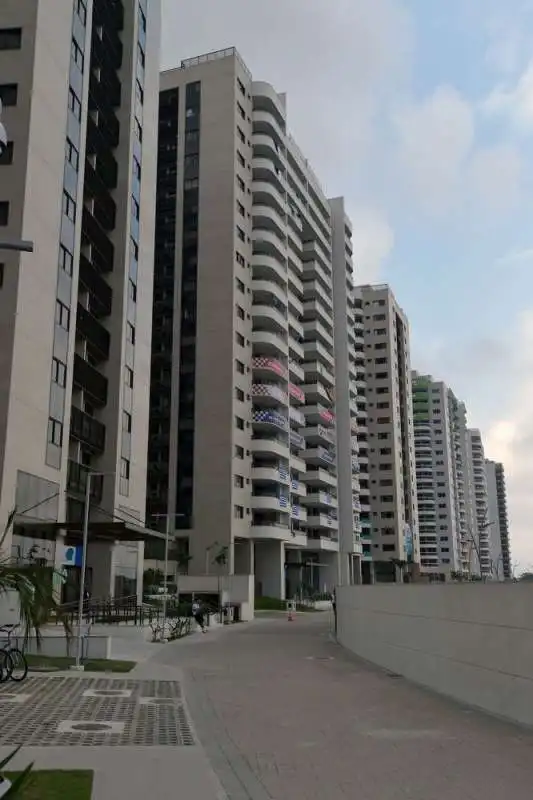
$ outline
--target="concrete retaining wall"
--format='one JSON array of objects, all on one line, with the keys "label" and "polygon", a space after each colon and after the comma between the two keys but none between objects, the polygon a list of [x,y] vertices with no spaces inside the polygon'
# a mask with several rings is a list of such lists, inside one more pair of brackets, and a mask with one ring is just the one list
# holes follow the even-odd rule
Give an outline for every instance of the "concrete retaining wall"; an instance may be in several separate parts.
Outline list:
[{"label": "concrete retaining wall", "polygon": [[241,619],[248,622],[254,618],[254,575],[224,575],[220,576],[214,575],[179,575],[179,593],[216,593],[220,590],[224,601],[241,605]]},{"label": "concrete retaining wall", "polygon": [[533,726],[533,587],[526,584],[384,585],[339,587],[337,591],[338,633],[340,643],[357,655],[429,688],[486,711],[529,726]]}]

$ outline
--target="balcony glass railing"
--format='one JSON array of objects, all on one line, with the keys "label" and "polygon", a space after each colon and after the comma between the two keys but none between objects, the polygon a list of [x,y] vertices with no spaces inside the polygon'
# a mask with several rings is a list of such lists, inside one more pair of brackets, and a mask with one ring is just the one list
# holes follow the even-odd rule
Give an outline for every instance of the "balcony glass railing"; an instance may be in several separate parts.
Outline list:
[{"label": "balcony glass railing", "polygon": [[286,405],[288,402],[288,397],[287,393],[277,386],[273,384],[252,384],[252,396],[257,398],[260,397],[266,397],[274,399],[280,403]]},{"label": "balcony glass railing", "polygon": [[252,415],[252,421],[256,423],[267,424],[273,425],[285,431],[288,429],[288,421],[286,417],[274,411],[267,409],[255,410]]},{"label": "balcony glass railing", "polygon": [[288,374],[287,369],[279,360],[268,357],[259,356],[253,358],[252,363],[253,369],[266,371],[275,373],[281,377],[286,378]]}]

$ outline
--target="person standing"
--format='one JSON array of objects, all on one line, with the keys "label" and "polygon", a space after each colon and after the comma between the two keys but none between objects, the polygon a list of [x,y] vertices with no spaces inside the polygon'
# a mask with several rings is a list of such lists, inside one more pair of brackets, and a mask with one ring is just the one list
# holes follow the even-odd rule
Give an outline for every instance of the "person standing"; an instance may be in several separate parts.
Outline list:
[{"label": "person standing", "polygon": [[205,635],[206,629],[204,621],[204,613],[202,608],[199,602],[195,600],[192,606],[192,613],[195,620],[197,624]]}]

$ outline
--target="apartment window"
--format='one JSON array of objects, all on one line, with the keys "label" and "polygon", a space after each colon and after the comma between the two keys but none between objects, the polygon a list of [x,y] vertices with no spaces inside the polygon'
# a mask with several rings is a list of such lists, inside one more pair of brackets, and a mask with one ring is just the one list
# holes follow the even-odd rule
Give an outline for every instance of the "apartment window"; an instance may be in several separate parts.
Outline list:
[{"label": "apartment window", "polygon": [[392,469],[392,463],[380,463],[379,466],[379,470],[382,471],[391,471]]},{"label": "apartment window", "polygon": [[241,153],[237,149],[237,160],[240,166],[244,167],[246,162],[245,163],[245,159]]},{"label": "apartment window", "polygon": [[237,488],[243,488],[244,486],[244,479],[243,477],[239,475],[235,475],[234,478],[234,486]]},{"label": "apartment window", "polygon": [[379,482],[379,486],[384,487],[393,485],[393,480],[391,479],[381,479]]},{"label": "apartment window", "polygon": [[136,86],[135,88],[137,102],[138,101],[142,106],[144,102],[144,91],[139,81],[140,80],[136,80]]},{"label": "apartment window", "polygon": [[133,177],[140,181],[142,172],[141,165],[136,157],[134,155],[133,160]]},{"label": "apartment window", "polygon": [[10,84],[0,84],[0,99],[4,107],[12,106],[16,106],[18,97],[18,85],[14,83]]},{"label": "apartment window", "polygon": [[65,387],[66,383],[66,364],[54,357],[52,360],[52,381],[57,384],[61,387]]},{"label": "apartment window", "polygon": [[139,8],[139,26],[143,33],[146,33],[147,25],[146,17],[143,11]]},{"label": "apartment window", "polygon": [[245,291],[245,287],[244,282],[237,278],[236,281],[236,286],[238,291],[242,293],[246,292]]},{"label": "apartment window", "polygon": [[239,189],[244,192],[245,190],[245,183],[243,179],[238,175],[237,174],[236,178]]},{"label": "apartment window", "polygon": [[131,208],[133,217],[137,220],[139,220],[140,214],[140,209],[139,204],[136,199],[133,197],[131,199]]},{"label": "apartment window", "polygon": [[245,397],[245,394],[243,390],[236,386],[235,391],[235,396],[238,401],[244,401]]},{"label": "apartment window", "polygon": [[76,204],[74,200],[71,196],[67,191],[63,190],[63,195],[62,210],[64,215],[73,222],[75,221],[76,213]]},{"label": "apartment window", "polygon": [[9,203],[6,201],[0,201],[0,226],[7,226],[9,219]]},{"label": "apartment window", "polygon": [[83,24],[86,25],[87,14],[87,10],[85,0],[77,0],[77,12]]},{"label": "apartment window", "polygon": [[[380,357],[375,359],[375,364],[378,365],[383,365],[388,363],[388,358],[386,357]],[[371,361],[371,359],[368,360]]]},{"label": "apartment window", "polygon": [[379,452],[381,456],[382,455],[391,455],[392,453],[392,449],[390,448],[380,448]]},{"label": "apartment window", "polygon": [[137,287],[133,280],[130,277],[128,284],[128,293],[130,300],[135,303],[137,302]]},{"label": "apartment window", "polygon": [[73,88],[69,86],[68,102],[68,106],[78,121],[82,120],[81,119],[82,109],[81,102]]},{"label": "apartment window", "polygon": [[236,415],[235,420],[235,425],[238,430],[244,430],[244,420]]},{"label": "apartment window", "polygon": [[240,346],[244,347],[245,343],[245,339],[243,335],[241,333],[237,332],[236,333],[236,343]]},{"label": "apartment window", "polygon": [[241,103],[237,103],[237,109],[240,116],[243,121],[246,117],[245,112],[243,108],[240,104]]},{"label": "apartment window", "polygon": [[139,143],[142,143],[143,137],[143,133],[141,124],[137,118],[138,117],[135,117],[134,122],[134,131]]},{"label": "apartment window", "polygon": [[390,417],[388,416],[384,417],[378,417],[376,421],[378,425],[379,424],[386,424],[390,423]]},{"label": "apartment window", "polygon": [[14,50],[21,49],[22,32],[22,28],[4,28],[0,30],[0,51],[5,50]]},{"label": "apartment window", "polygon": [[132,344],[134,345],[135,343],[136,333],[135,328],[133,324],[127,321],[126,326],[126,340]]},{"label": "apartment window", "polygon": [[374,349],[379,350],[381,350],[386,349],[387,345],[387,343],[385,342],[380,342],[375,344],[374,345]]},{"label": "apartment window", "polygon": [[237,127],[237,130],[238,136],[240,140],[243,144],[246,142],[246,138],[244,133],[240,127]]},{"label": "apartment window", "polygon": [[376,372],[375,377],[378,380],[383,380],[388,378],[388,372]]},{"label": "apartment window", "polygon": [[48,442],[59,447],[63,446],[62,445],[63,433],[63,426],[62,422],[54,418],[50,417],[48,423]]},{"label": "apartment window", "polygon": [[126,387],[132,389],[134,384],[134,374],[131,368],[126,366],[124,373],[124,382]]},{"label": "apartment window", "polygon": [[386,335],[386,328],[381,328],[377,329],[374,329],[373,331],[374,335],[378,335],[381,336]]},{"label": "apartment window", "polygon": [[244,448],[238,445],[235,445],[234,450],[235,457],[239,459],[243,459],[244,457]]},{"label": "apartment window", "polygon": [[238,225],[236,229],[237,231],[237,235],[240,241],[241,240],[243,243],[245,240],[245,233]]},{"label": "apartment window", "polygon": [[[387,401],[376,402],[376,409],[387,409],[390,407],[390,403]],[[376,393],[380,393],[379,391]]]},{"label": "apartment window", "polygon": [[242,254],[237,251],[236,254],[236,260],[239,265],[243,267],[245,267],[246,262],[244,256],[243,258]]},{"label": "apartment window", "polygon": [[389,434],[387,433],[378,433],[377,438],[380,440],[385,440],[389,438]]},{"label": "apartment window", "polygon": [[60,300],[56,300],[56,308],[55,321],[57,325],[65,330],[69,331],[70,321],[70,311],[68,307],[63,303]]},{"label": "apartment window", "polygon": [[123,411],[122,418],[122,430],[127,433],[131,433],[132,429],[132,418],[131,414],[126,411]]},{"label": "apartment window", "polygon": [[236,308],[237,315],[239,319],[244,320],[245,318],[245,314],[244,310],[241,306],[237,305]]},{"label": "apartment window", "polygon": [[380,502],[385,503],[392,503],[394,499],[393,495],[380,495]]},{"label": "apartment window", "polygon": [[393,544],[383,544],[382,547],[383,551],[386,552],[393,552],[395,549],[395,545]]},{"label": "apartment window", "polygon": [[237,210],[240,215],[244,217],[245,215],[245,209],[243,205],[238,200],[237,202]]},{"label": "apartment window", "polygon": [[375,321],[385,321],[386,319],[386,315],[382,313],[378,314],[374,314],[372,318]]},{"label": "apartment window", "polygon": [[394,519],[394,512],[392,511],[382,511],[380,515],[381,520],[382,519]]},{"label": "apartment window", "polygon": [[237,79],[237,84],[240,92],[244,97],[246,92],[245,87],[241,80],[238,77]]},{"label": "apartment window", "polygon": [[4,270],[5,264],[1,262],[0,263],[0,288],[2,288],[4,279]]},{"label": "apartment window", "polygon": [[83,71],[84,63],[84,58],[82,50],[76,40],[72,38],[71,56],[74,63],[78,66],[81,71]]},{"label": "apartment window", "polygon": [[130,480],[130,461],[125,458],[121,458],[120,465],[120,477],[125,480]]},{"label": "apartment window", "polygon": [[245,372],[245,366],[241,361],[237,360],[235,362],[236,369],[239,374],[244,374]]},{"label": "apartment window", "polygon": [[244,509],[242,506],[236,505],[234,507],[234,517],[238,519],[243,519],[244,517]]},{"label": "apartment window", "polygon": [[69,164],[73,167],[77,173],[79,169],[79,152],[72,142],[67,137],[66,144],[66,159]]},{"label": "apartment window", "polygon": [[9,141],[3,150],[0,156],[0,165],[8,165],[12,164],[13,160],[13,155],[14,145],[13,141]]}]

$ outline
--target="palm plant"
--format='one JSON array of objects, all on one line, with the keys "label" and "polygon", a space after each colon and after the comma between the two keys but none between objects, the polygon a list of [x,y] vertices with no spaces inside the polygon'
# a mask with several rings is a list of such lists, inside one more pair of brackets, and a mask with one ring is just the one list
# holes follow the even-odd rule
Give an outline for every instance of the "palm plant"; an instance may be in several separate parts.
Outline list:
[{"label": "palm plant", "polygon": [[11,557],[2,554],[3,547],[12,528],[17,512],[16,508],[10,512],[4,531],[0,536],[0,600],[14,594],[17,599],[20,612],[20,620],[26,644],[32,632],[40,645],[42,627],[49,619],[53,611],[62,622],[68,635],[70,631],[66,619],[62,618],[60,609],[54,597],[54,568],[41,565],[32,558],[27,563],[21,564]]}]

